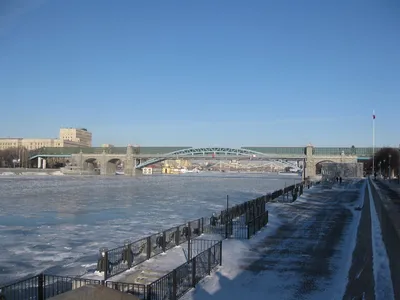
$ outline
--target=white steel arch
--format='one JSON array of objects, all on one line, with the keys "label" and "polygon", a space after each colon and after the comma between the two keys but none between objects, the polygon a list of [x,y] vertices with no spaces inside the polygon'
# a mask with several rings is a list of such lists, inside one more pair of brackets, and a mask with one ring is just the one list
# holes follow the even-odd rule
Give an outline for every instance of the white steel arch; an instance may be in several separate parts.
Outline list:
[{"label": "white steel arch", "polygon": [[150,159],[135,166],[138,169],[169,159],[176,159],[182,157],[192,157],[199,156],[216,155],[233,156],[231,157],[237,156],[260,157],[266,159],[276,160],[283,165],[291,167],[294,165],[288,162],[285,163],[274,154],[268,154],[255,151],[247,149],[242,149],[219,147],[207,147],[205,148],[193,148],[183,149],[167,153],[161,157]]}]

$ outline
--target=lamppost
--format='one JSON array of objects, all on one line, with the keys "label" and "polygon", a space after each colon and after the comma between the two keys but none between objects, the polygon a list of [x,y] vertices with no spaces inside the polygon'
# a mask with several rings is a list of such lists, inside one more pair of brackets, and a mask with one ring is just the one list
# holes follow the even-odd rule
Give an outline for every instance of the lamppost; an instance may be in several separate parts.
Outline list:
[{"label": "lamppost", "polygon": [[398,184],[400,184],[400,159],[398,165],[397,170],[397,174]]},{"label": "lamppost", "polygon": [[388,164],[389,164],[388,167],[389,175],[388,177],[390,182],[391,178],[391,164],[390,166],[391,162],[391,154],[389,154],[388,157],[389,157]]},{"label": "lamppost", "polygon": [[383,175],[382,173],[384,179],[386,176],[386,169],[385,160],[382,161],[383,167],[382,165],[383,169]]},{"label": "lamppost", "polygon": [[399,151],[397,158],[398,156],[397,160],[398,162],[397,169],[397,180],[399,185],[400,183],[400,144],[399,147],[398,151]]}]

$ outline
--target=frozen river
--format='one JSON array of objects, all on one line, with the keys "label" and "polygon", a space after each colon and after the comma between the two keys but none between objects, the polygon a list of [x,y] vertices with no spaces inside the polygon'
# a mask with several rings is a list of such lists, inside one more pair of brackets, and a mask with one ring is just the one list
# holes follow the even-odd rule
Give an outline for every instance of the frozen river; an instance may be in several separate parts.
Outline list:
[{"label": "frozen river", "polygon": [[133,241],[149,234],[163,230],[190,220],[209,215],[224,208],[226,204],[226,194],[230,199],[230,204],[243,202],[301,180],[299,176],[282,176],[263,174],[222,174],[201,173],[196,174],[170,175],[166,176],[158,175],[133,177],[115,176],[111,177],[23,176],[0,176],[0,284],[21,277],[45,271],[52,274],[79,275],[94,271],[98,256],[99,248],[120,245],[127,239]]}]

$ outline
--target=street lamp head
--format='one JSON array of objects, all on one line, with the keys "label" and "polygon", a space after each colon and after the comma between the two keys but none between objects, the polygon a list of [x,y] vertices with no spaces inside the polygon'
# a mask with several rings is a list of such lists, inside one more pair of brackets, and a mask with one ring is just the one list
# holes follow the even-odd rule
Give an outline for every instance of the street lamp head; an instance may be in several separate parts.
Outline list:
[{"label": "street lamp head", "polygon": [[108,250],[107,248],[100,248],[100,253],[101,257],[105,257],[105,255]]}]

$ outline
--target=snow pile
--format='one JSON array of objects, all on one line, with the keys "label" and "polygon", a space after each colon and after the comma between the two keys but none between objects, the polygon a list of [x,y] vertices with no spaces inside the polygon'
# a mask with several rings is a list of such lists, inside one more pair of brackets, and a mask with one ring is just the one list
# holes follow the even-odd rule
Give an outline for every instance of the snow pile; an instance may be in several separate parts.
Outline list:
[{"label": "snow pile", "polygon": [[369,181],[368,182],[368,190],[370,202],[370,206],[372,234],[373,263],[373,267],[375,284],[375,296],[377,300],[387,300],[394,299],[393,283],[392,282],[388,256],[386,250],[383,240],[382,235],[380,224],[376,210],[372,193]]}]

